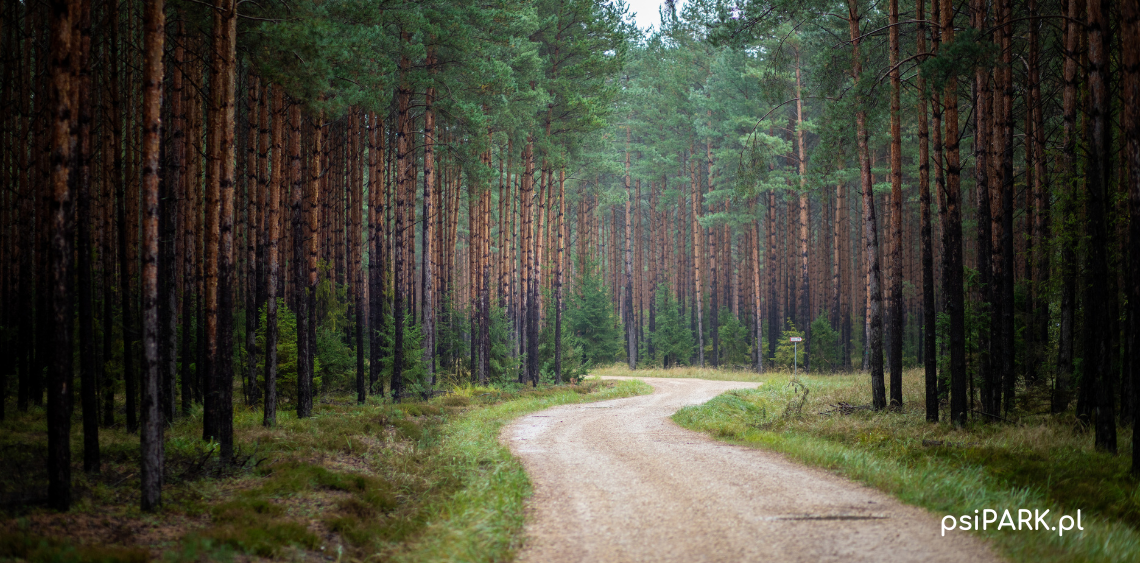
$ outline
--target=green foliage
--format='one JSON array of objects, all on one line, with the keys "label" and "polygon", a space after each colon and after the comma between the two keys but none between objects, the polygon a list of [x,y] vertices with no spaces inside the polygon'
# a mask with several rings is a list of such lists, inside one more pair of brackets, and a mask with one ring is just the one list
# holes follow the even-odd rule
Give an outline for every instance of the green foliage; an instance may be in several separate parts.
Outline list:
[{"label": "green foliage", "polygon": [[796,361],[796,354],[798,349],[798,365],[802,367],[804,363],[804,354],[805,350],[802,341],[798,346],[794,343],[790,341],[790,337],[804,337],[803,332],[797,330],[792,319],[788,318],[786,322],[786,327],[782,332],[778,343],[775,358],[772,360],[775,366],[793,372]]},{"label": "green foliage", "polygon": [[825,314],[821,313],[811,324],[810,361],[812,372],[833,372],[840,364],[839,333],[833,329]]},{"label": "green foliage", "polygon": [[719,366],[747,366],[750,362],[750,351],[748,329],[727,307],[720,311],[718,324],[720,356]]},{"label": "green foliage", "polygon": [[586,367],[613,362],[623,350],[622,333],[612,307],[609,291],[604,280],[593,263],[589,262],[583,271],[574,292],[571,294],[566,312],[564,329],[575,339],[582,351],[582,365]]},{"label": "green foliage", "polygon": [[[277,326],[278,330],[277,347],[277,367],[276,386],[279,406],[283,403],[295,403],[297,398],[298,351],[297,344],[297,327],[295,314],[286,304],[284,298],[278,298],[277,309]],[[260,320],[255,338],[257,349],[261,352],[257,356],[257,383],[264,390],[265,380],[265,354],[267,318],[266,307],[262,306],[259,311]],[[319,376],[314,376],[313,388],[319,388],[322,383]],[[321,373],[319,356],[314,360],[315,372]]]},{"label": "green foliage", "polygon": [[[540,381],[547,382],[555,382],[555,321],[554,317],[555,305],[552,292],[546,290],[545,294],[546,306],[549,316],[539,335],[539,349]],[[564,312],[561,338],[562,344],[561,379],[563,383],[579,380],[587,373],[588,369],[583,360],[582,347],[577,337],[567,330],[565,314]]]},{"label": "green foliage", "polygon": [[[423,361],[422,334],[422,326],[418,323],[404,326],[403,345],[404,354],[402,376],[405,393],[417,393],[422,394],[429,390],[430,385],[427,379],[427,371]],[[383,331],[379,331],[381,347],[380,372],[379,376],[381,380],[378,385],[391,381],[393,371],[394,353],[394,331],[395,323],[393,317],[388,313]],[[406,316],[405,323],[410,318]]]},{"label": "green foliage", "polygon": [[656,319],[656,330],[651,335],[655,349],[655,356],[654,360],[664,367],[683,364],[688,362],[693,353],[694,347],[692,335],[687,323],[680,315],[678,303],[669,290],[666,284],[660,284],[657,289],[655,297]]}]

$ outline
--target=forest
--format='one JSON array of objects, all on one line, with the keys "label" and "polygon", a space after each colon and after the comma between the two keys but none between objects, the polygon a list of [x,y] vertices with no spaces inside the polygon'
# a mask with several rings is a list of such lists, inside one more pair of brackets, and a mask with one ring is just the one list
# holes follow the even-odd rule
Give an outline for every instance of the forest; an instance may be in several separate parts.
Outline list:
[{"label": "forest", "polygon": [[[508,389],[563,387],[606,365],[862,374],[864,402],[874,411],[922,410],[926,421],[962,426],[1046,415],[1093,433],[1097,452],[1132,454],[1132,473],[1140,476],[1140,448],[1131,429],[1140,407],[1140,132],[1140,4],[1135,0],[830,0],[666,1],[658,28],[639,29],[621,0],[492,0],[485,2],[378,0],[4,0],[0,12],[0,420],[36,425],[45,491],[4,490],[4,511],[38,503],[65,512],[75,504],[77,475],[100,473],[109,432],[131,437],[140,509],[161,510],[171,429],[189,423],[222,465],[247,463],[249,445],[235,444],[235,420],[253,417],[267,429],[308,419],[329,399],[395,405],[446,395],[466,384]],[[922,402],[904,405],[903,373],[920,369]]]}]

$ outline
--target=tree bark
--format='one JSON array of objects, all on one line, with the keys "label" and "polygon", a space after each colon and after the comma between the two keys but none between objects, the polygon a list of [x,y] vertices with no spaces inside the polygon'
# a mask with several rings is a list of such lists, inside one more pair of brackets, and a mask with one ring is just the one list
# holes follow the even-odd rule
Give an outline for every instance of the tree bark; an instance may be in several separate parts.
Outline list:
[{"label": "tree bark", "polygon": [[[394,336],[393,364],[390,387],[393,399],[398,401],[404,397],[403,375],[404,363],[404,329],[407,285],[405,281],[406,254],[405,247],[405,217],[406,195],[409,190],[407,183],[407,170],[410,165],[410,149],[408,136],[411,129],[410,118],[408,114],[411,94],[407,76],[411,61],[404,54],[400,60],[400,82],[397,95],[397,153],[395,223],[393,236],[394,272],[394,298],[393,302]],[[403,43],[410,42],[410,33],[401,31]]]},{"label": "tree bark", "polygon": [[285,113],[281,88],[274,85],[269,85],[266,94],[272,93],[272,131],[271,176],[268,187],[268,203],[266,211],[266,257],[267,261],[266,282],[266,308],[263,423],[264,427],[272,427],[276,424],[278,341],[279,330],[278,325],[277,304],[279,271],[280,208],[283,180],[283,134]]},{"label": "tree bark", "polygon": [[[951,421],[958,426],[964,425],[967,419],[967,411],[965,347],[965,318],[962,261],[960,194],[960,177],[961,169],[959,149],[957,77],[952,74],[947,80],[944,89],[945,124],[944,149],[946,168],[946,210],[947,224],[944,253],[944,265],[946,272],[946,305],[950,318],[950,349]],[[954,40],[953,16],[954,12],[952,0],[941,0],[941,43],[950,45]]]},{"label": "tree bark", "polygon": [[898,19],[899,15],[898,0],[890,0],[889,30],[891,77],[890,122],[891,143],[890,156],[891,195],[890,293],[890,366],[890,403],[893,408],[902,409],[903,314],[904,308],[902,289],[903,283],[902,173],[901,164],[900,95],[901,87],[899,66],[899,32]]},{"label": "tree bark", "polygon": [[[878,254],[878,239],[876,215],[871,173],[870,153],[866,123],[866,112],[860,101],[856,113],[856,132],[861,168],[861,174],[865,246],[869,299],[868,309],[869,335],[864,347],[869,347],[872,390],[872,401],[874,409],[882,409],[886,407],[886,392],[883,379],[882,322],[882,299],[880,285],[880,272]],[[852,72],[857,86],[863,69],[859,51],[861,30],[859,24],[861,17],[858,12],[857,0],[848,0],[849,16],[849,28],[853,46],[854,68]]]},{"label": "tree bark", "polygon": [[[1128,252],[1129,256],[1129,279],[1134,281],[1128,285],[1128,331],[1125,348],[1133,357],[1129,364],[1131,373],[1123,373],[1124,377],[1131,378],[1133,397],[1132,401],[1133,409],[1140,405],[1140,364],[1133,356],[1140,351],[1140,286],[1136,282],[1140,277],[1140,109],[1137,105],[1140,101],[1140,3],[1136,0],[1125,0],[1120,3],[1122,44],[1123,107],[1127,113],[1123,123],[1125,150],[1129,172],[1127,187],[1130,207]],[[1140,432],[1133,432],[1131,473],[1135,476],[1140,476]],[[1137,416],[1134,410],[1133,417],[1134,422]]]},{"label": "tree bark", "polygon": [[1086,250],[1086,270],[1089,274],[1083,303],[1085,307],[1083,337],[1085,375],[1094,389],[1095,443],[1097,449],[1115,454],[1117,450],[1114,385],[1116,351],[1109,346],[1110,338],[1100,330],[1110,324],[1109,312],[1115,310],[1116,292],[1109,292],[1107,248],[1109,241],[1106,222],[1109,193],[1109,181],[1111,149],[1111,93],[1109,81],[1109,63],[1112,38],[1108,19],[1111,9],[1109,0],[1087,0],[1089,113],[1088,141],[1089,155],[1086,169],[1087,187],[1085,232],[1088,239]]},{"label": "tree bark", "polygon": [[73,50],[72,24],[79,12],[80,0],[54,0],[48,6],[50,13],[50,69],[49,162],[50,280],[50,342],[53,350],[48,367],[48,503],[55,510],[67,511],[71,504],[71,459],[70,442],[73,368],[72,363],[72,342],[73,320],[71,285],[72,263],[73,195],[69,177],[71,156],[71,122],[74,118],[71,77]]},{"label": "tree bark", "polygon": [[[938,422],[939,415],[938,408],[936,338],[936,322],[934,268],[929,163],[929,138],[928,105],[925,75],[920,70],[917,78],[919,106],[918,110],[919,132],[919,178],[921,225],[923,303],[922,313],[923,326],[921,342],[925,377],[925,399],[926,421],[931,422]],[[917,53],[927,53],[926,40],[926,23],[919,23],[917,35]],[[925,19],[925,0],[917,0],[915,19],[921,21]]]},{"label": "tree bark", "polygon": [[163,10],[163,0],[153,0],[145,5],[144,28],[142,183],[144,212],[143,225],[142,311],[143,325],[143,374],[141,456],[141,509],[147,512],[156,511],[161,503],[161,490],[163,478],[163,437],[164,421],[160,407],[162,359],[159,349],[158,287],[159,223],[159,157],[161,137],[161,110],[165,21]]}]

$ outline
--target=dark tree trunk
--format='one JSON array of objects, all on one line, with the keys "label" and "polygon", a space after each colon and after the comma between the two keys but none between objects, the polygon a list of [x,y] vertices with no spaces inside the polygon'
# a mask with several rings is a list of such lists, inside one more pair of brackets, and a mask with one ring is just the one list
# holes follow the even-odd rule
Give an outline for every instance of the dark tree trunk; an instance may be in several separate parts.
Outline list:
[{"label": "dark tree trunk", "polygon": [[143,113],[142,166],[143,233],[142,266],[143,372],[141,455],[141,508],[148,512],[157,510],[160,504],[163,475],[163,436],[164,422],[160,406],[161,396],[161,370],[159,312],[159,164],[161,133],[161,113],[164,31],[163,0],[153,0],[146,4],[144,17]]},{"label": "dark tree trunk", "polygon": [[1123,107],[1126,113],[1123,125],[1125,140],[1125,151],[1129,173],[1127,187],[1130,207],[1128,252],[1129,258],[1129,274],[1127,278],[1133,280],[1128,286],[1128,319],[1125,349],[1132,357],[1128,364],[1130,370],[1122,375],[1131,379],[1133,414],[1132,474],[1140,477],[1140,432],[1136,432],[1137,408],[1140,404],[1140,364],[1134,357],[1140,350],[1140,285],[1135,282],[1140,279],[1140,108],[1136,105],[1140,103],[1140,3],[1135,0],[1124,0],[1121,4],[1122,59],[1124,90]]},{"label": "dark tree trunk", "polygon": [[[1078,183],[1076,164],[1076,123],[1078,55],[1081,33],[1079,3],[1075,0],[1069,0],[1065,22],[1063,81],[1063,156],[1064,176],[1061,196],[1062,206],[1062,233],[1064,237],[1061,243],[1061,299],[1060,303],[1057,351],[1057,372],[1051,410],[1055,413],[1065,412],[1071,401],[1071,390],[1074,365],[1074,336],[1076,319],[1077,283],[1077,255],[1078,241],[1071,232],[1077,211]],[[1087,422],[1087,413],[1078,408],[1078,416]]]},{"label": "dark tree trunk", "polygon": [[[77,196],[77,236],[79,339],[79,349],[84,450],[84,471],[90,473],[100,471],[100,457],[98,433],[98,375],[94,329],[94,286],[91,255],[92,247],[91,230],[94,219],[91,209],[91,135],[90,69],[89,62],[91,36],[91,7],[89,2],[83,2],[79,13],[78,38],[73,32],[73,41],[80,41],[72,47],[78,50],[73,60],[76,69],[73,86],[78,91],[72,94],[76,103],[77,117],[72,124],[76,138],[72,146],[73,154],[72,180]],[[3,388],[0,388],[0,401],[3,396]]]},{"label": "dark tree trunk", "polygon": [[[382,122],[375,113],[369,113],[370,144],[369,149],[370,172],[369,177],[369,321],[369,385],[373,388],[379,379],[382,350],[380,340],[384,330],[384,311],[383,306],[386,296],[383,284],[386,272],[386,244],[383,238],[383,163],[385,162],[383,144],[384,134]],[[378,391],[374,388],[371,391],[383,395],[383,384]]]},{"label": "dark tree trunk", "polygon": [[[946,246],[943,250],[946,285],[946,308],[950,317],[950,365],[951,421],[958,426],[964,425],[967,419],[968,405],[966,392],[965,323],[960,196],[960,177],[961,169],[959,148],[957,78],[951,75],[944,88],[945,125],[944,148],[946,175],[945,183],[947,223],[945,237]],[[952,44],[954,40],[953,5],[952,0],[941,0],[940,10],[941,44]]]},{"label": "dark tree trunk", "polygon": [[889,31],[891,75],[890,125],[891,137],[890,166],[891,189],[890,236],[890,324],[890,405],[895,408],[902,408],[902,377],[904,310],[902,289],[903,275],[902,176],[901,161],[900,98],[901,84],[898,64],[899,52],[898,0],[889,0],[889,19],[891,26]]},{"label": "dark tree trunk", "polygon": [[[1012,43],[1013,25],[1011,0],[1000,0],[1000,7],[1002,27],[1001,32],[1002,63],[999,70],[1002,76],[1001,83],[1002,122],[1001,127],[1001,218],[1002,225],[1001,248],[1002,276],[1000,286],[994,286],[1000,305],[1001,327],[1000,339],[1001,343],[1000,372],[1004,411],[1008,413],[1013,411],[1015,394],[1014,347],[1015,341],[1014,310],[1014,248],[1013,237],[1014,187],[1013,152],[1014,124],[1013,115]],[[995,377],[995,384],[1000,381]]]},{"label": "dark tree trunk", "polygon": [[272,155],[271,176],[268,186],[268,200],[266,222],[267,237],[265,254],[267,259],[266,292],[265,360],[264,373],[265,386],[263,420],[263,426],[270,427],[276,425],[277,381],[277,360],[278,320],[277,316],[278,294],[278,281],[280,273],[279,256],[281,191],[284,180],[282,168],[283,132],[286,115],[284,109],[282,90],[275,86],[269,86],[267,90],[272,90],[272,106],[269,112],[272,116]]},{"label": "dark tree trunk", "polygon": [[[926,420],[930,422],[937,422],[939,417],[937,384],[936,323],[933,242],[932,238],[930,178],[929,169],[929,140],[928,103],[925,76],[920,72],[918,77],[919,163],[919,181],[921,216],[922,273],[923,293],[922,316],[923,324],[921,348],[925,374],[925,398]],[[918,26],[917,45],[917,52],[921,53],[926,52],[926,24],[921,22]],[[925,0],[917,0],[915,19],[925,20]]]},{"label": "dark tree trunk", "polygon": [[[400,59],[400,83],[397,96],[397,153],[395,223],[393,238],[394,270],[394,295],[393,304],[394,330],[393,363],[390,388],[393,399],[398,401],[404,397],[403,373],[404,365],[404,328],[407,296],[406,271],[406,247],[405,219],[406,195],[409,190],[407,185],[411,146],[409,137],[411,128],[409,109],[411,93],[407,80],[407,74],[410,62],[406,55]],[[410,42],[410,34],[405,31],[401,33],[404,43]]]},{"label": "dark tree trunk", "polygon": [[55,0],[49,4],[50,15],[51,77],[49,165],[50,213],[50,342],[53,350],[48,367],[48,489],[49,505],[56,510],[69,510],[71,503],[71,460],[70,441],[73,373],[72,358],[73,307],[71,288],[72,261],[73,197],[69,176],[71,160],[71,123],[74,118],[71,72],[73,52],[72,23],[79,10],[79,1]]},{"label": "dark tree trunk", "polygon": [[[880,284],[880,272],[878,254],[878,232],[871,173],[870,153],[866,123],[866,112],[861,107],[856,111],[857,137],[861,174],[865,246],[869,299],[869,336],[864,345],[869,349],[872,390],[872,401],[874,409],[882,409],[886,407],[886,391],[883,378],[882,321],[882,294]],[[858,10],[856,0],[848,0],[850,34],[853,42],[854,76],[857,84],[862,72],[862,64],[859,52],[860,34]]]},{"label": "dark tree trunk", "polygon": [[[301,150],[301,112],[299,104],[294,103],[289,106],[290,147],[289,151],[291,188],[290,199],[292,230],[291,240],[292,248],[292,299],[296,322],[297,372],[297,392],[300,399],[305,383],[304,372],[308,365],[305,359],[308,349],[308,301],[305,296],[305,285],[302,281],[305,274],[305,261],[303,193],[304,182],[302,173]],[[298,417],[303,418],[309,415],[299,399],[296,406]]]},{"label": "dark tree trunk", "polygon": [[1109,58],[1112,41],[1108,19],[1111,9],[1109,0],[1087,0],[1089,84],[1089,119],[1088,138],[1089,156],[1086,170],[1087,188],[1085,232],[1088,239],[1086,251],[1086,269],[1088,276],[1084,299],[1083,357],[1085,378],[1093,388],[1096,448],[1116,454],[1117,450],[1114,383],[1116,350],[1111,347],[1111,338],[1103,332],[1103,327],[1110,327],[1109,313],[1115,310],[1116,293],[1110,291],[1107,249],[1109,242],[1106,220],[1108,216],[1111,145],[1111,105],[1109,77]]}]

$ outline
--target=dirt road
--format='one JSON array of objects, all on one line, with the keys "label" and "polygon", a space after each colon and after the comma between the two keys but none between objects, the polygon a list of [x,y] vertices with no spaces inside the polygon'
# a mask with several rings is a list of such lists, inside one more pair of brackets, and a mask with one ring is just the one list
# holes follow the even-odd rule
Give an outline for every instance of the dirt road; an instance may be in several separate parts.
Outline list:
[{"label": "dirt road", "polygon": [[755,387],[755,383],[645,378],[656,389],[653,394],[598,403],[557,407],[521,418],[504,429],[501,438],[524,463],[536,491],[528,506],[527,540],[518,560],[525,562],[616,561],[686,562],[713,561],[992,561],[997,560],[978,539],[958,533],[941,538],[939,518],[921,509],[907,506],[882,493],[827,472],[792,462],[779,454],[724,444],[678,426],[668,418],[682,406],[702,403],[729,389]]}]

